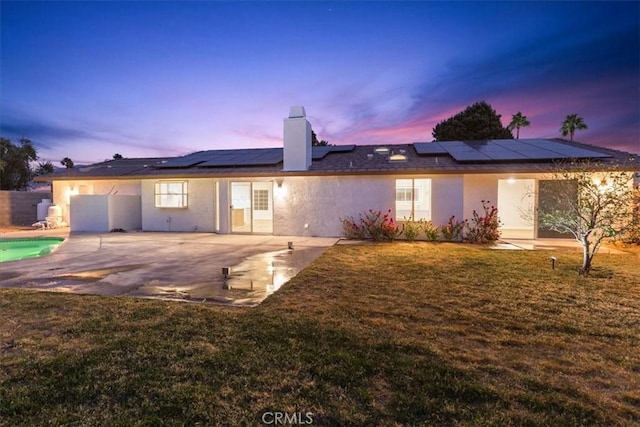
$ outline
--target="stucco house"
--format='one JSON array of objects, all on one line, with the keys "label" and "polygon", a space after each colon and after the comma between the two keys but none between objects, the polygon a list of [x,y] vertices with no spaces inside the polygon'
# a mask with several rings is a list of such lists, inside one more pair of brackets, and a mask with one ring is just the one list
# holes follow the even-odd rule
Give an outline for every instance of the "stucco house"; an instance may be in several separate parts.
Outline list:
[{"label": "stucco house", "polygon": [[292,107],[289,116],[284,119],[283,148],[238,149],[202,151],[179,157],[119,159],[62,171],[40,178],[52,182],[53,202],[62,208],[63,220],[69,223],[72,231],[105,232],[115,228],[149,231],[174,231],[228,233],[255,233],[308,236],[340,236],[342,232],[340,218],[357,215],[369,209],[389,211],[400,221],[410,216],[430,220],[435,224],[445,224],[451,215],[461,218],[470,218],[474,209],[481,209],[481,200],[489,200],[498,207],[503,237],[520,238],[550,237],[524,214],[534,212],[540,198],[553,189],[554,182],[549,178],[556,161],[566,159],[596,159],[605,170],[613,164],[623,164],[631,171],[640,169],[638,155],[559,139],[538,139],[432,142],[367,146],[344,145],[311,147],[311,127],[303,107]]}]

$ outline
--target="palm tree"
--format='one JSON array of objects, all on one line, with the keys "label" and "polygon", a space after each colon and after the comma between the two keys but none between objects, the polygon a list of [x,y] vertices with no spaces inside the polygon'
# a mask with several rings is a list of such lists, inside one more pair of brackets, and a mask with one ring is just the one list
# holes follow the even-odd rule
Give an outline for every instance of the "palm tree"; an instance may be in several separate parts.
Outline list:
[{"label": "palm tree", "polygon": [[515,127],[516,131],[516,139],[519,139],[519,132],[521,127],[525,127],[531,124],[527,117],[523,115],[519,110],[516,114],[512,115],[512,119],[511,123],[507,127],[511,132]]},{"label": "palm tree", "polygon": [[564,121],[560,130],[564,138],[568,133],[570,136],[570,140],[573,141],[574,134],[576,130],[585,130],[588,128],[583,119],[576,114],[569,114]]}]

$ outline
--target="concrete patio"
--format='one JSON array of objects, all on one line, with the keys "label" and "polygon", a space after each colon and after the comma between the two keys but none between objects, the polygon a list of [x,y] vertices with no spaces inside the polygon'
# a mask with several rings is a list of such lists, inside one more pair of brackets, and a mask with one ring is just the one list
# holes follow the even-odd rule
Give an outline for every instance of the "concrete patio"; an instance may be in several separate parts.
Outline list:
[{"label": "concrete patio", "polygon": [[[206,233],[165,233],[141,232],[94,234],[70,234],[64,230],[32,230],[0,234],[0,238],[14,238],[59,236],[68,238],[52,254],[39,258],[0,263],[0,287],[103,295],[145,297],[251,306],[258,304],[320,255],[338,240],[333,238],[241,235],[221,235]],[[226,280],[222,273],[222,267],[229,267],[232,272]],[[290,241],[294,249],[287,248]]]}]

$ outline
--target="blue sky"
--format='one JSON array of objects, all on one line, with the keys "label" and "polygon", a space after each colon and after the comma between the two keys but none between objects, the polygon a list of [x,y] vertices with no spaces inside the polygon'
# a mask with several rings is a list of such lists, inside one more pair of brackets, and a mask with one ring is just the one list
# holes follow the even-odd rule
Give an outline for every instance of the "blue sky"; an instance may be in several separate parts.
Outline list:
[{"label": "blue sky", "polygon": [[557,137],[566,114],[578,113],[590,128],[576,134],[576,140],[640,153],[640,2],[274,2],[10,2],[0,2],[0,130],[2,136],[14,139],[24,136],[36,142],[41,158],[57,162],[67,155],[77,163],[100,161],[119,153],[127,157],[179,155],[203,149],[282,146],[282,121],[292,105],[304,105],[317,136],[336,144],[375,144],[431,141],[432,126],[482,99],[494,106],[505,124],[520,110],[533,124],[521,130],[521,137]]}]

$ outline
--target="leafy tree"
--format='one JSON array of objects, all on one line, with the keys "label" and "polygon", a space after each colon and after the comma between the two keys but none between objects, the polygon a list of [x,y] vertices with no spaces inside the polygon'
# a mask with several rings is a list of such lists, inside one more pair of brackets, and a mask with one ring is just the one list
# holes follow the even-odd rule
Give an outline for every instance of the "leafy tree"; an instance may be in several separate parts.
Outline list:
[{"label": "leafy tree", "polygon": [[113,155],[113,159],[116,160],[123,159],[123,156],[121,154],[117,153]]},{"label": "leafy tree", "polygon": [[26,190],[30,181],[33,177],[33,173],[30,162],[37,160],[37,153],[35,148],[30,140],[22,137],[16,145],[6,138],[0,138],[0,190]]},{"label": "leafy tree", "polygon": [[579,273],[586,276],[590,271],[593,259],[602,243],[609,239],[621,237],[632,228],[637,218],[634,214],[635,205],[638,195],[633,186],[634,173],[626,171],[619,167],[607,172],[594,172],[603,169],[599,164],[588,161],[560,163],[552,178],[560,183],[554,192],[541,202],[538,211],[538,219],[541,225],[553,231],[571,234],[583,247],[583,261]]},{"label": "leafy tree", "polygon": [[312,146],[327,146],[329,145],[328,141],[324,140],[318,140],[317,136],[313,130],[312,131]]},{"label": "leafy tree", "polygon": [[560,130],[563,137],[570,135],[570,140],[573,141],[574,137],[575,130],[584,130],[589,129],[583,119],[576,114],[569,114],[564,121]]},{"label": "leafy tree", "polygon": [[74,162],[68,157],[63,158],[60,163],[68,169],[73,168],[74,166]]},{"label": "leafy tree", "polygon": [[474,104],[468,107],[463,111],[437,124],[432,131],[432,135],[435,141],[446,141],[459,140],[463,141],[495,139],[513,139],[513,136],[509,129],[503,127],[500,120],[501,116],[497,114],[490,105],[483,101]]},{"label": "leafy tree", "polygon": [[54,167],[50,160],[45,162],[40,162],[34,172],[35,175],[43,175],[51,173],[55,172],[54,171]]},{"label": "leafy tree", "polygon": [[527,117],[523,115],[519,110],[516,114],[512,115],[512,120],[507,127],[508,131],[513,131],[514,127],[516,130],[516,139],[519,139],[519,132],[521,127],[525,127],[531,124]]}]

